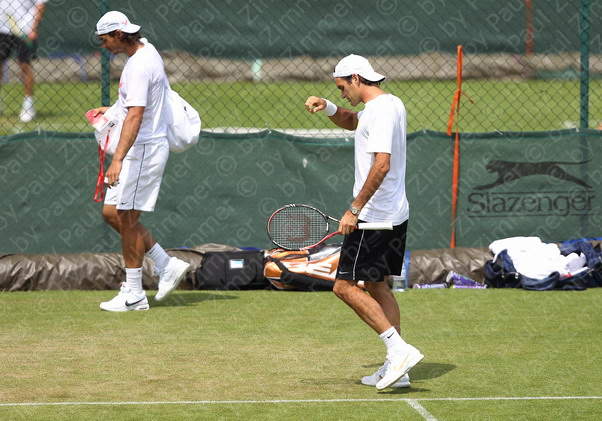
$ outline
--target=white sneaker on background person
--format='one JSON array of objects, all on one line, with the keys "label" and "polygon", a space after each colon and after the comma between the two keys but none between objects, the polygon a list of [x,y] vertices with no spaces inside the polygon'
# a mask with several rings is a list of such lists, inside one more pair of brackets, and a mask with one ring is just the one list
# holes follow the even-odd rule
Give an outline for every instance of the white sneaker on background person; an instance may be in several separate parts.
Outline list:
[{"label": "white sneaker on background person", "polygon": [[103,310],[113,312],[121,312],[143,310],[148,310],[149,308],[148,300],[144,291],[140,293],[136,293],[126,286],[125,281],[121,286],[119,293],[111,300],[101,303],[99,307]]},{"label": "white sneaker on background person", "polygon": [[32,121],[35,118],[36,114],[35,108],[33,102],[33,97],[25,97],[23,102],[22,107],[20,114],[20,120],[25,123]]},{"label": "white sneaker on background person", "polygon": [[405,344],[401,349],[401,350],[392,354],[387,357],[390,364],[386,365],[385,372],[381,380],[376,383],[376,388],[379,390],[389,387],[396,382],[413,367],[424,358],[423,354],[415,347],[409,344]]},{"label": "white sneaker on background person", "polygon": [[158,285],[158,291],[154,298],[159,301],[166,297],[170,292],[177,288],[182,279],[185,277],[190,264],[175,257],[171,257],[165,268],[161,273]]},{"label": "white sneaker on background person", "polygon": [[[386,371],[387,366],[390,362],[386,361],[383,365],[379,367],[377,371],[370,375],[362,377],[361,382],[364,385],[371,386],[375,386],[383,377]],[[409,375],[406,373],[397,381],[390,386],[394,388],[407,388],[411,386],[410,381]]]}]

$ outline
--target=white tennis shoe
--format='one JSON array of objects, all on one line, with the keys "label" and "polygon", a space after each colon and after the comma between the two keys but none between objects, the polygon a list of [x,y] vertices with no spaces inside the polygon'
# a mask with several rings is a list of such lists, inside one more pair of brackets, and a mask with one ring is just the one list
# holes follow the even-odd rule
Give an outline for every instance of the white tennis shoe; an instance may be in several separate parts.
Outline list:
[{"label": "white tennis shoe", "polygon": [[119,293],[112,299],[108,301],[100,303],[100,307],[102,310],[114,312],[121,312],[141,310],[148,310],[149,308],[148,300],[144,291],[140,294],[133,293],[126,285],[124,281],[121,285]]},{"label": "white tennis shoe", "polygon": [[[383,377],[385,373],[387,366],[389,363],[387,360],[378,370],[371,375],[365,376],[361,379],[361,383],[368,386],[375,386]],[[408,374],[406,373],[397,381],[390,386],[396,388],[406,388],[410,387],[410,379]]]},{"label": "white tennis shoe", "polygon": [[170,292],[177,288],[177,287],[186,274],[191,264],[172,256],[165,268],[160,275],[158,286],[158,291],[154,298],[159,301],[166,297]]},{"label": "white tennis shoe", "polygon": [[390,387],[399,380],[413,367],[424,358],[423,354],[416,348],[409,344],[406,344],[400,352],[388,356],[389,363],[386,368],[384,375],[376,384],[376,389],[381,390]]}]

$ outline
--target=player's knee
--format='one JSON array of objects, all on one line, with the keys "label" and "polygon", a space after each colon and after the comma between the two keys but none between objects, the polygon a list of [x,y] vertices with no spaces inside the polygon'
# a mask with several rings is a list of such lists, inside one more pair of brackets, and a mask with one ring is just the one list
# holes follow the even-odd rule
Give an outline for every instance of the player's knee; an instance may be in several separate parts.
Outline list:
[{"label": "player's knee", "polygon": [[136,227],[138,224],[140,212],[135,210],[117,210],[116,214],[119,222],[120,227],[124,229],[128,229]]},{"label": "player's knee", "polygon": [[335,283],[333,287],[333,293],[340,299],[344,301],[349,293],[349,289],[350,287],[347,282],[343,281],[338,281],[338,279]]},{"label": "player's knee", "polygon": [[119,225],[119,219],[116,211],[113,207],[104,206],[102,209],[102,216],[105,222],[113,227],[117,229]]},{"label": "player's knee", "polygon": [[382,281],[384,282],[365,282],[365,288],[372,296],[377,295],[387,294],[391,292],[386,281]]}]

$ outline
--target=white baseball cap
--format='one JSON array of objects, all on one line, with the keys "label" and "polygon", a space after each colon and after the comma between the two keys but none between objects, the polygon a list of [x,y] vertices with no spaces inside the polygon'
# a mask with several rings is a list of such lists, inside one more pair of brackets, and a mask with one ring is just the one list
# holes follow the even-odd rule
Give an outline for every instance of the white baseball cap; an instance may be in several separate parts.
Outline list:
[{"label": "white baseball cap", "polygon": [[332,76],[335,77],[345,77],[357,74],[369,81],[376,82],[384,80],[385,76],[374,71],[374,69],[366,58],[355,54],[352,54],[345,57],[339,61]]},{"label": "white baseball cap", "polygon": [[99,20],[96,25],[96,35],[101,35],[109,33],[116,30],[120,30],[126,33],[135,33],[140,30],[140,26],[134,24],[130,22],[126,15],[121,12],[117,11],[109,11],[102,16]]}]

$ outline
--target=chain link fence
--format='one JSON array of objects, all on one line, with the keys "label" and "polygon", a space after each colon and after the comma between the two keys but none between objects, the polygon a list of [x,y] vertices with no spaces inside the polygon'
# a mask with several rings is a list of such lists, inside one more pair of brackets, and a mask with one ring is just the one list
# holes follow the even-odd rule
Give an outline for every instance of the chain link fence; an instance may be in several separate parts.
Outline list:
[{"label": "chain link fence", "polygon": [[[0,0],[2,42],[1,89],[0,135],[35,131],[90,132],[83,115],[86,110],[116,100],[118,79],[126,57],[101,52],[94,31],[96,22],[106,10],[122,10],[133,22],[142,25],[142,34],[162,52],[171,85],[201,112],[204,130],[239,133],[267,128],[319,137],[342,134],[327,121],[305,113],[303,105],[308,94],[326,97],[347,108],[332,82],[331,73],[340,58],[351,53],[368,56],[376,70],[388,76],[383,88],[399,97],[407,104],[409,132],[426,129],[445,131],[456,82],[456,45],[464,46],[464,94],[459,129],[470,132],[551,130],[575,127],[595,128],[602,124],[602,27],[598,24],[602,15],[602,2],[595,0],[567,1],[545,0],[426,0],[412,3],[399,0],[278,1],[196,0],[95,1],[57,0]],[[36,59],[32,59],[33,97],[28,115],[27,58],[22,53],[35,48]],[[30,31],[41,3],[44,11],[36,34]]]}]

